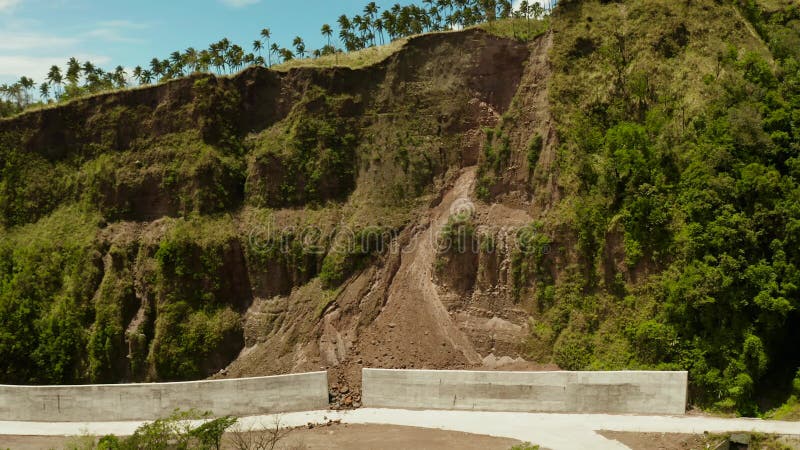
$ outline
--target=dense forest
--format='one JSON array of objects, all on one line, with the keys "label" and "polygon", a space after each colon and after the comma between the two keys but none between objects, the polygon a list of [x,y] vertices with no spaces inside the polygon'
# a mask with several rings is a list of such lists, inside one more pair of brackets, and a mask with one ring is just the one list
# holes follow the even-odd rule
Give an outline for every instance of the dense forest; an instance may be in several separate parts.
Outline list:
[{"label": "dense forest", "polygon": [[[800,246],[800,171],[800,8],[797,4],[743,0],[717,11],[707,2],[668,6],[663,2],[618,2],[618,8],[601,7],[593,2],[563,2],[559,5],[553,83],[550,98],[559,123],[561,180],[570,200],[554,223],[565,223],[575,230],[580,261],[554,289],[548,272],[539,270],[539,294],[548,318],[539,335],[555,339],[554,357],[564,367],[645,367],[689,369],[694,402],[751,415],[763,411],[772,396],[785,399],[800,364],[800,353],[796,351],[800,317]],[[609,268],[609,241],[621,239],[625,254],[617,268]],[[738,29],[725,29],[726,19],[740,20]]]},{"label": "dense forest", "polygon": [[[335,251],[338,225],[389,230],[392,239],[418,227],[414,213],[435,204],[451,170],[477,164],[475,195],[480,207],[516,207],[532,217],[507,263],[457,262],[481,283],[507,269],[508,301],[526,313],[526,339],[517,351],[527,359],[572,370],[638,369],[689,370],[691,404],[709,411],[796,419],[800,413],[800,135],[800,5],[782,0],[563,0],[549,13],[534,2],[514,11],[508,2],[429,2],[380,12],[370,3],[359,17],[340,17],[338,39],[330,25],[321,27],[328,46],[309,53],[299,37],[289,49],[272,42],[266,29],[248,52],[224,39],[199,52],[189,48],[128,75],[71,60],[64,72],[54,66],[37,103],[29,77],[5,89],[0,114],[17,116],[0,121],[0,355],[0,381],[10,383],[60,383],[199,378],[226,366],[246,343],[241,318],[254,297],[279,297],[288,310],[268,310],[263,326],[282,338],[269,356],[276,365],[289,357],[362,274],[393,266],[391,258],[370,247]],[[320,226],[319,252],[304,248],[299,237],[252,249],[252,225],[273,218]],[[419,34],[399,49],[388,46],[383,59],[347,71],[330,68],[361,51]],[[522,83],[496,118],[473,117],[507,86]],[[308,56],[308,65],[289,74],[259,67],[228,77],[247,66],[273,66]],[[483,72],[490,60],[513,82],[491,84]],[[131,75],[138,83],[163,85],[86,97],[91,93],[127,87]],[[467,87],[489,82],[481,101],[470,102]],[[305,307],[304,323],[291,327],[280,322]],[[476,129],[481,141],[475,159],[467,154]],[[447,224],[472,235],[484,224]],[[519,63],[523,52],[547,58]],[[467,31],[426,34],[462,27]],[[481,253],[495,244],[483,239]],[[434,262],[445,273],[447,260]]]}]

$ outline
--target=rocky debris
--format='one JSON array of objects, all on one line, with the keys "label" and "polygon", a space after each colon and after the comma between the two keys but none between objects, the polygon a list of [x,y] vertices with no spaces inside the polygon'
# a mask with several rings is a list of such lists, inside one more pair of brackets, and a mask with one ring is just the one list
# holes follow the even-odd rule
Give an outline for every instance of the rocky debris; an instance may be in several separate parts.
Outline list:
[{"label": "rocky debris", "polygon": [[333,410],[338,410],[355,409],[361,407],[361,393],[350,386],[344,376],[340,374],[337,378],[339,380],[329,388],[329,396],[330,408]]}]

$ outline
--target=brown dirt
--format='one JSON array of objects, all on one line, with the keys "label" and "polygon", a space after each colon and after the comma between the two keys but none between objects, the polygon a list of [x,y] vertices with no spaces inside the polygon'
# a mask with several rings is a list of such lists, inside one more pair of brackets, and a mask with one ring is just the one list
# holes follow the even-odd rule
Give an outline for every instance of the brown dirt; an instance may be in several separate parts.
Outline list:
[{"label": "brown dirt", "polygon": [[[343,425],[319,426],[312,429],[298,429],[291,432],[276,448],[283,449],[337,449],[358,450],[391,449],[440,450],[506,450],[521,442],[510,439],[450,431],[385,425]],[[226,444],[225,449],[234,449]]]},{"label": "brown dirt", "polygon": [[[555,370],[556,366],[530,363],[521,357],[520,344],[527,334],[526,309],[510,301],[507,294],[508,276],[477,283],[474,290],[464,295],[455,293],[438,283],[434,274],[437,255],[437,238],[459,202],[471,201],[476,171],[473,166],[457,174],[437,205],[426,211],[397,238],[396,246],[379,266],[367,269],[346,284],[318,323],[308,307],[319,293],[319,286],[313,283],[296,290],[286,299],[257,300],[248,312],[246,329],[265,329],[271,322],[282,329],[268,337],[248,339],[248,346],[220,377],[235,377],[295,371],[328,369],[335,407],[358,407],[360,403],[360,372],[363,367],[388,368],[505,370]],[[494,225],[521,226],[531,220],[524,211],[501,205],[483,205],[475,202],[475,221]],[[506,271],[508,254],[497,256]],[[304,336],[318,336],[315,342],[301,342]],[[287,349],[287,344],[292,346],[290,351],[275,355],[276,348]],[[289,344],[295,337],[299,342]]]},{"label": "brown dirt", "polygon": [[[241,377],[313,370],[328,370],[335,407],[359,407],[360,375],[361,367],[502,370],[552,369],[556,366],[533,364],[522,359],[522,343],[528,334],[528,305],[515,304],[509,294],[509,252],[479,256],[477,263],[451,269],[466,280],[456,289],[435,276],[437,237],[449,218],[455,201],[473,203],[476,224],[490,225],[495,233],[503,227],[515,228],[531,222],[525,206],[513,202],[485,205],[473,198],[476,167],[454,168],[442,176],[441,187],[428,209],[417,210],[414,219],[396,237],[391,251],[345,283],[330,299],[320,301],[327,295],[315,281],[272,298],[256,298],[245,319],[247,347],[219,377]],[[528,58],[528,65],[520,64],[518,49],[509,50],[505,42],[467,33],[459,45],[481,45],[478,60],[464,61],[473,97],[457,119],[443,129],[460,134],[461,163],[474,164],[482,145],[483,127],[496,125],[502,113],[507,112],[525,70],[528,89],[534,89],[542,104],[526,105],[522,115],[533,114],[531,127],[550,126],[539,123],[546,104],[546,74],[531,73],[530,64],[540,64],[550,46],[550,39],[533,46],[538,56]],[[452,79],[447,68],[426,63],[411,72],[422,49],[438,52],[451,48],[438,41],[445,38],[438,36],[415,41],[413,48],[381,64],[388,67],[384,85],[395,91],[426,79]],[[515,83],[498,83],[497,68],[503,66]],[[375,101],[389,110],[394,107],[380,92]],[[353,195],[361,195],[362,185]]]},{"label": "brown dirt", "polygon": [[[285,439],[278,443],[276,449],[331,449],[370,450],[378,448],[433,450],[506,450],[520,442],[511,439],[440,430],[384,425],[343,425],[320,426],[310,429],[296,429],[289,433]],[[16,450],[60,449],[76,442],[76,438],[66,437],[0,436],[0,448]],[[223,444],[223,449],[235,450],[228,435]]]},{"label": "brown dirt", "polygon": [[[530,55],[527,62],[514,100],[508,112],[509,116],[514,118],[512,127],[506,130],[510,139],[511,148],[518,150],[512,153],[512,161],[500,176],[500,180],[491,190],[494,200],[517,209],[526,210],[534,217],[544,213],[559,200],[559,190],[557,184],[557,175],[556,156],[559,143],[550,108],[548,83],[553,71],[548,57],[554,40],[552,31],[529,44]],[[530,141],[537,134],[543,137],[543,147],[535,166],[531,166],[527,159],[527,151]]]},{"label": "brown dirt", "polygon": [[[454,290],[433,275],[437,260],[436,240],[457,200],[475,203],[476,223],[499,227],[523,225],[530,222],[526,204],[511,201],[487,206],[471,198],[484,137],[483,127],[493,127],[510,108],[521,121],[513,146],[523,149],[534,130],[548,130],[546,103],[547,55],[552,36],[528,45],[473,29],[458,33],[434,34],[412,38],[401,50],[380,63],[363,69],[295,69],[281,74],[255,67],[232,77],[193,76],[152,87],[85,98],[54,108],[33,112],[0,123],[0,132],[16,129],[29,130],[22,145],[55,161],[66,157],[72,146],[97,144],[130,154],[132,175],[122,190],[107,188],[109,207],[127,204],[135,196],[132,215],[123,219],[149,221],[145,223],[115,222],[103,232],[105,242],[128,238],[152,253],[164,231],[163,216],[175,213],[152,187],[162,183],[139,164],[137,145],[170,133],[202,129],[203,140],[213,145],[222,122],[230,121],[231,131],[245,137],[267,130],[286,117],[306,91],[318,85],[332,97],[344,93],[359,99],[346,104],[337,114],[356,118],[380,149],[382,132],[394,131],[394,120],[413,120],[430,176],[417,204],[437,199],[391,223],[403,228],[393,244],[396,250],[372,260],[334,292],[317,280],[324,255],[311,256],[291,267],[282,259],[254,265],[243,255],[247,229],[224,256],[223,284],[218,295],[243,314],[243,345],[219,347],[208,373],[224,367],[216,377],[242,377],[329,369],[333,393],[344,407],[359,405],[360,368],[515,369],[536,367],[523,360],[522,342],[528,334],[529,305],[516,304],[509,296],[509,252],[480,256],[467,267],[451,267],[451,273],[465,279]],[[394,177],[401,181],[408,177],[394,161],[369,162],[366,151],[349,201],[328,208],[359,211],[343,213],[341,226],[364,220],[358,215],[376,215],[375,202],[387,200],[371,193],[386,189]],[[148,268],[130,262],[139,309],[123,325],[133,335],[155,319],[145,313],[155,300],[148,287]],[[242,99],[224,111],[224,120],[202,106],[219,93],[205,91],[215,86]],[[240,218],[239,206],[248,204],[244,189],[225,190],[239,193],[221,208]],[[275,210],[276,226],[289,210],[318,225],[309,209]],[[107,134],[83,125],[84,118],[109,119]],[[269,171],[255,170],[247,175],[259,179],[274,175]],[[111,113],[115,110],[128,111],[118,120]],[[277,208],[292,206],[279,202],[269,205]],[[136,127],[125,126],[128,121],[142,124]],[[336,187],[319,186],[326,192]]]},{"label": "brown dirt", "polygon": [[618,441],[633,450],[704,450],[707,448],[708,438],[703,435],[660,433],[640,433],[626,432],[600,431],[599,434],[609,439]]}]

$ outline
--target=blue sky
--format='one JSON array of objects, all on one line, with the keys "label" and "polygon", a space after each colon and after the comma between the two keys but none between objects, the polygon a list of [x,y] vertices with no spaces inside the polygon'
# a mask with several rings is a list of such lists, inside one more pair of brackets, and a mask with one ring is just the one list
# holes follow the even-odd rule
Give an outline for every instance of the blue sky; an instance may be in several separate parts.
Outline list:
[{"label": "blue sky", "polygon": [[[43,81],[48,68],[54,64],[64,66],[67,59],[74,56],[82,61],[89,60],[108,70],[120,65],[129,69],[138,65],[146,65],[152,57],[166,58],[172,51],[185,49],[190,46],[201,49],[225,36],[249,50],[263,27],[270,27],[275,42],[289,47],[294,36],[302,36],[310,49],[321,47],[325,42],[319,31],[323,22],[335,26],[335,19],[344,12],[350,16],[361,12],[368,0],[77,0],[0,0],[0,84],[15,81],[22,75],[31,77],[38,83]],[[382,9],[396,3],[420,3],[420,0],[376,0]]]},{"label": "blue sky", "polygon": [[[121,65],[128,68],[147,64],[152,57],[166,58],[171,52],[192,46],[201,50],[224,36],[250,50],[252,41],[257,38],[262,27],[270,27],[275,42],[289,47],[292,39],[298,35],[304,38],[309,48],[317,48],[325,44],[319,30],[323,23],[334,25],[337,17],[343,13],[350,15],[360,13],[368,0],[104,0],[0,0],[0,83],[15,81],[24,74],[41,83],[50,65],[57,64],[63,66],[68,58],[74,56],[81,60],[90,60],[107,69]],[[389,7],[399,0],[375,1],[379,6]],[[409,4],[411,0],[401,0],[401,4]]]}]

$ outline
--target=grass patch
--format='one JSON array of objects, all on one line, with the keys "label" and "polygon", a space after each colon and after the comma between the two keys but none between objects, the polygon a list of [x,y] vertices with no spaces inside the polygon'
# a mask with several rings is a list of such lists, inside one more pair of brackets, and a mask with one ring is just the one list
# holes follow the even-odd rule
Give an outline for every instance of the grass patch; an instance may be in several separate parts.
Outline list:
[{"label": "grass patch", "polygon": [[295,59],[271,66],[272,70],[283,72],[298,68],[321,68],[344,67],[352,69],[357,69],[373,65],[379,63],[398,51],[408,42],[410,38],[401,38],[382,46],[372,47],[356,51],[323,56],[316,58]]},{"label": "grass patch", "polygon": [[520,18],[510,18],[486,22],[476,26],[476,27],[496,36],[526,42],[534,40],[547,32],[550,28],[550,18],[546,17],[540,20]]}]

